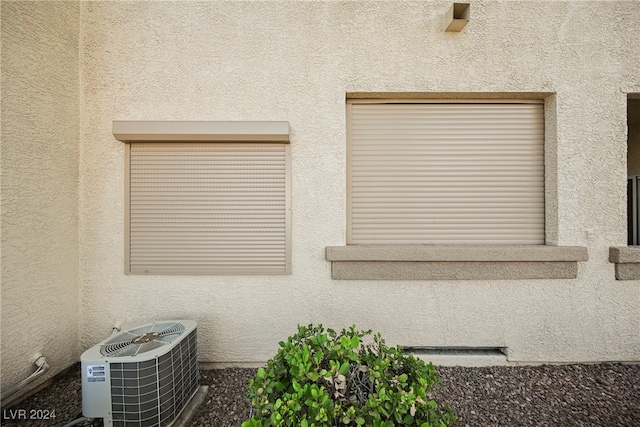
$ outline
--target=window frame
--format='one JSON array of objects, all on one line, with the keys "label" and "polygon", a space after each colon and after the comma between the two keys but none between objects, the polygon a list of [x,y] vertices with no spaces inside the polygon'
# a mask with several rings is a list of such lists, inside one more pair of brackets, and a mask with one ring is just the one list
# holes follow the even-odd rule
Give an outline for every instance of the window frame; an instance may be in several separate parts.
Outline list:
[{"label": "window frame", "polygon": [[393,100],[403,102],[502,102],[509,100],[542,100],[544,104],[544,145],[543,149],[544,163],[544,245],[361,245],[329,246],[325,247],[325,259],[330,262],[332,279],[338,280],[488,280],[557,279],[575,279],[578,275],[578,262],[588,261],[588,250],[581,246],[560,246],[558,240],[558,208],[557,102],[555,93],[547,92],[497,93],[424,93],[352,92],[347,94],[347,103],[359,100],[388,102]]}]

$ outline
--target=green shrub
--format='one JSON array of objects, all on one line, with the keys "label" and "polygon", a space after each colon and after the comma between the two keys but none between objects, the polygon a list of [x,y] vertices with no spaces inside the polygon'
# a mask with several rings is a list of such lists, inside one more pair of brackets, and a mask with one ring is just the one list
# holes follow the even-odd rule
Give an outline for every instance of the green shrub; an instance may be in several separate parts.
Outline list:
[{"label": "green shrub", "polygon": [[441,427],[453,425],[457,418],[448,406],[441,406],[429,398],[428,391],[440,382],[433,366],[402,352],[400,347],[388,348],[379,334],[374,334],[372,342],[366,343],[362,341],[372,331],[357,331],[355,326],[337,333],[331,329],[325,329],[320,325],[298,326],[298,333],[280,343],[280,348],[273,359],[269,360],[266,368],[259,368],[255,378],[249,382],[249,393],[253,414],[249,421],[243,422],[242,427],[273,426],[311,427],[348,426],[392,427],[398,425],[409,425],[425,427]]}]

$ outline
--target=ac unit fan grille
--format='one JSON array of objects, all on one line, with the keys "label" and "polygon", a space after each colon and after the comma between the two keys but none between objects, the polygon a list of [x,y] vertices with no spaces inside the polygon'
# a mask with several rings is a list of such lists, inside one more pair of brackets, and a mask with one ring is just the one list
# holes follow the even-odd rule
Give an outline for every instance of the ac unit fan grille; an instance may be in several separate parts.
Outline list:
[{"label": "ac unit fan grille", "polygon": [[185,327],[180,323],[159,323],[120,333],[105,343],[100,350],[102,355],[109,357],[132,356],[136,355],[162,347],[169,344],[178,337],[185,331]]},{"label": "ac unit fan grille", "polygon": [[112,412],[113,427],[163,427],[173,422],[187,402],[194,394],[199,386],[199,376],[197,360],[197,338],[195,329],[169,352],[156,358],[142,362],[110,363]]}]

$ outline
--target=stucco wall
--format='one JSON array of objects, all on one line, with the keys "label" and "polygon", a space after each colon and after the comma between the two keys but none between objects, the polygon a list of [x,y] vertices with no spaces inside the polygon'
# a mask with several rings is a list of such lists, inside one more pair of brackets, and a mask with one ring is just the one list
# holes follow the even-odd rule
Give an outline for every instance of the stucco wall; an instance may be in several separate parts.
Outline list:
[{"label": "stucco wall", "polygon": [[[608,255],[609,246],[626,244],[626,92],[640,90],[638,39],[640,35],[640,10],[635,2],[517,2],[473,1],[469,25],[460,33],[444,33],[444,18],[451,1],[384,2],[175,2],[83,2],[81,6],[82,130],[80,162],[81,341],[84,349],[106,337],[115,321],[129,322],[165,318],[193,318],[199,322],[200,360],[207,362],[263,362],[273,355],[279,341],[294,332],[297,323],[319,322],[338,329],[352,324],[382,332],[388,342],[412,346],[462,346],[507,347],[512,361],[565,361],[640,360],[640,286],[635,282],[617,282]],[[554,106],[546,165],[553,178],[547,201],[554,226],[547,241],[559,245],[588,247],[589,261],[579,263],[577,279],[549,280],[391,281],[332,281],[330,263],[325,260],[325,247],[345,245],[346,152],[345,95],[354,92],[458,93],[472,98],[476,92],[549,92],[547,103]],[[112,120],[285,120],[291,123],[293,190],[293,273],[289,276],[127,276],[123,274],[123,172],[124,145],[111,135]]]},{"label": "stucco wall", "polygon": [[34,369],[31,358],[34,353],[42,352],[51,368],[43,379],[52,376],[77,361],[79,356],[78,333],[79,323],[78,232],[79,68],[79,2],[5,2],[1,3],[2,46],[1,74],[2,96],[1,106],[2,138],[2,221],[1,348],[3,392],[28,376]]}]

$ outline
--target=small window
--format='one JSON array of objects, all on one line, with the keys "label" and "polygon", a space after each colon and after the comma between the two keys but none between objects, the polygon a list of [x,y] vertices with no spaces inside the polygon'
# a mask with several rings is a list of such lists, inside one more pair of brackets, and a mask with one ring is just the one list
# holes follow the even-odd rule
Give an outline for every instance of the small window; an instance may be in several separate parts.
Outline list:
[{"label": "small window", "polygon": [[350,100],[347,106],[348,118],[348,215],[347,244],[410,244],[516,244],[545,245],[544,168],[544,107],[542,101],[463,101],[413,102],[409,100],[393,101]]},{"label": "small window", "polygon": [[627,125],[628,129],[627,136],[627,221],[628,245],[636,246],[640,244],[640,160],[640,99],[637,99],[637,95],[632,95],[635,97],[627,99]]},{"label": "small window", "polygon": [[290,247],[289,144],[276,142],[212,141],[192,142],[187,135],[184,141],[170,142],[126,141],[126,215],[125,272],[129,274],[290,274]]}]

